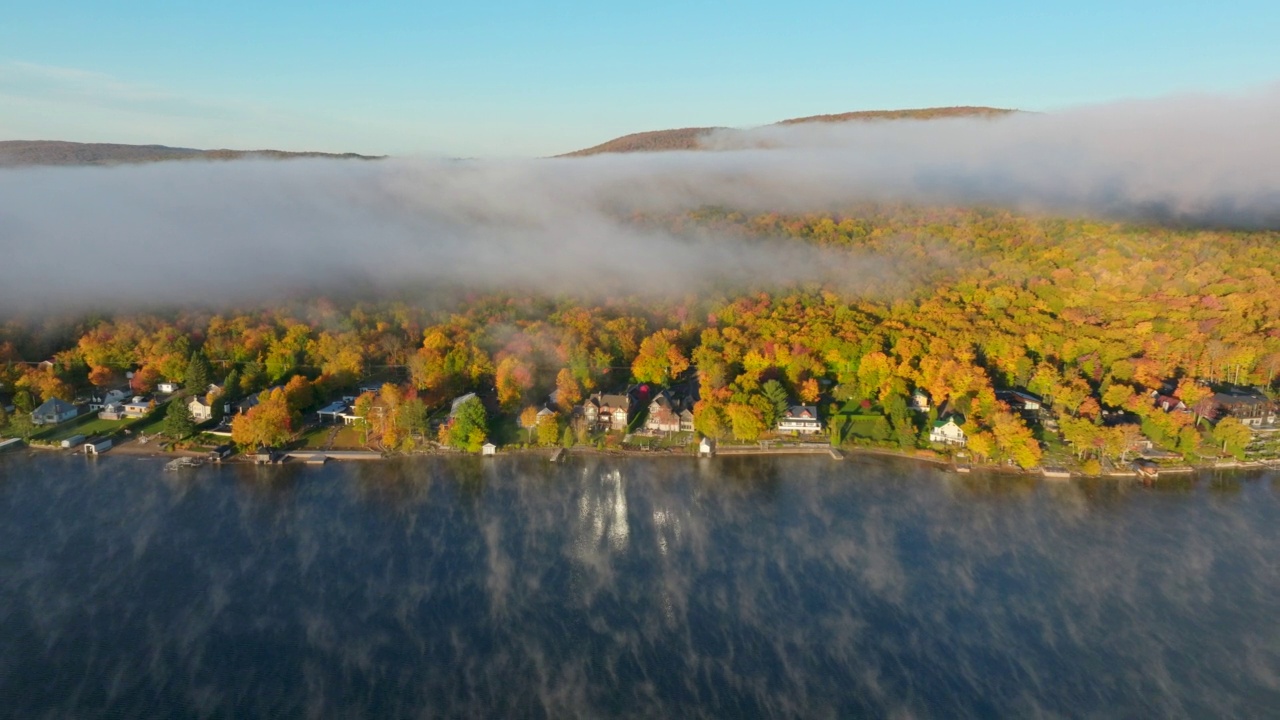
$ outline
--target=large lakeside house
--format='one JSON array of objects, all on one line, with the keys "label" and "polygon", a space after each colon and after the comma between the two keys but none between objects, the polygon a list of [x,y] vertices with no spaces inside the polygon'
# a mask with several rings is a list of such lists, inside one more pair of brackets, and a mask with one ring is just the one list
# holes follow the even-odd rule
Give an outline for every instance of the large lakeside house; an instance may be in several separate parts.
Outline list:
[{"label": "large lakeside house", "polygon": [[632,406],[631,398],[626,394],[606,394],[597,392],[590,396],[582,405],[582,415],[588,427],[609,430],[625,430],[630,418]]},{"label": "large lakeside house", "polygon": [[816,434],[822,432],[822,426],[816,406],[802,405],[790,406],[787,411],[779,418],[776,429],[780,432],[791,432],[806,435]]},{"label": "large lakeside house", "polygon": [[961,427],[964,421],[964,417],[954,414],[949,414],[934,422],[929,435],[930,442],[939,444],[964,446],[967,442],[967,437]]},{"label": "large lakeside house", "polygon": [[652,432],[694,432],[694,420],[692,411],[693,397],[688,394],[679,394],[670,390],[663,390],[649,404],[647,420],[645,424],[645,430]]}]

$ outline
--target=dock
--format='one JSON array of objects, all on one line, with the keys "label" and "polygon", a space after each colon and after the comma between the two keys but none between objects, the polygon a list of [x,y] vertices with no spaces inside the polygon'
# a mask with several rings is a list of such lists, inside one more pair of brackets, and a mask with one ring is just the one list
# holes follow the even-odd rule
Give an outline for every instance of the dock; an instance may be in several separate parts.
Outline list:
[{"label": "dock", "polygon": [[330,450],[319,452],[312,450],[298,450],[285,453],[283,457],[293,460],[303,461],[308,464],[323,464],[329,460],[340,461],[360,461],[379,460],[383,459],[383,454],[373,451],[345,450]]},{"label": "dock", "polygon": [[165,471],[175,471],[188,468],[197,468],[203,465],[203,460],[197,458],[184,456],[176,458],[165,464]]},{"label": "dock", "polygon": [[548,460],[553,463],[559,463],[566,454],[566,450],[563,448],[557,448],[552,454]]},{"label": "dock", "polygon": [[15,450],[20,449],[23,445],[23,441],[19,437],[6,440],[0,440],[0,452],[4,452],[10,450]]}]

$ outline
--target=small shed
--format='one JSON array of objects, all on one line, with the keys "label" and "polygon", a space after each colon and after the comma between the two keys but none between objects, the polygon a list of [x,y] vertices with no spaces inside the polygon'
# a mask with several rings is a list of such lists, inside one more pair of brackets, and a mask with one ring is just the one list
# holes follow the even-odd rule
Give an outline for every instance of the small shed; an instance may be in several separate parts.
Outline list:
[{"label": "small shed", "polygon": [[259,447],[252,457],[255,464],[271,464],[275,462],[275,454],[272,449],[264,447]]},{"label": "small shed", "polygon": [[75,447],[81,444],[86,440],[86,436],[80,434],[76,434],[61,441],[60,447],[67,449]]},{"label": "small shed", "polygon": [[699,449],[698,451],[700,456],[709,456],[713,455],[715,450],[714,443],[710,438],[703,437],[699,445]]},{"label": "small shed", "polygon": [[109,438],[97,437],[86,439],[84,446],[84,451],[86,455],[98,455],[109,450],[113,445],[113,441]]},{"label": "small shed", "polygon": [[482,446],[481,453],[484,456],[492,456],[496,455],[497,446],[491,442],[487,442]]},{"label": "small shed", "polygon": [[232,452],[232,446],[229,444],[224,444],[215,447],[209,451],[208,456],[211,461],[216,462],[220,462],[230,456]]}]

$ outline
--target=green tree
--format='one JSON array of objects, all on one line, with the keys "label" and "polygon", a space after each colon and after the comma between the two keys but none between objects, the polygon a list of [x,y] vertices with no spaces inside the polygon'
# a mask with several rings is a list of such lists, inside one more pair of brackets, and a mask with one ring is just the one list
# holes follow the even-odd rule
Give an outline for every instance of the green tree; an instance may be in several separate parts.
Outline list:
[{"label": "green tree", "polygon": [[488,437],[488,420],[486,411],[482,402],[477,397],[473,397],[460,404],[449,426],[447,439],[450,446],[466,450],[470,452],[478,452]]},{"label": "green tree", "polygon": [[771,379],[762,384],[761,389],[764,396],[769,402],[771,412],[763,418],[765,425],[769,427],[776,425],[778,419],[784,416],[790,407],[790,396],[781,383]]},{"label": "green tree", "polygon": [[37,427],[32,421],[29,413],[16,413],[9,418],[7,432],[10,436],[28,439],[35,433]]},{"label": "green tree", "polygon": [[181,440],[193,435],[195,428],[195,423],[189,408],[184,401],[180,398],[168,402],[164,425],[164,433],[173,440]]},{"label": "green tree", "polygon": [[232,402],[242,397],[240,388],[241,376],[237,368],[233,367],[224,380],[222,398],[223,402]]},{"label": "green tree", "polygon": [[208,386],[211,382],[211,370],[203,354],[196,350],[191,355],[184,377],[187,390],[196,395],[201,396],[207,392]]},{"label": "green tree", "polygon": [[1223,452],[1227,453],[1239,460],[1244,460],[1245,451],[1252,438],[1252,431],[1237,419],[1233,417],[1223,418],[1213,429],[1212,436],[1215,441],[1221,445]]}]

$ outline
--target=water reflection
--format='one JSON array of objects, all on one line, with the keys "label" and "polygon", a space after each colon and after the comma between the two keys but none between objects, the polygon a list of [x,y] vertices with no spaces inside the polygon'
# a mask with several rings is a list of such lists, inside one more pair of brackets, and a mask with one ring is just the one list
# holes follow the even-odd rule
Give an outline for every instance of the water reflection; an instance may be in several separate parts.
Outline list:
[{"label": "water reflection", "polygon": [[1006,476],[954,476],[897,462],[806,458],[695,461],[580,459],[562,467],[534,458],[432,460],[290,468],[205,468],[190,474],[164,473],[157,461],[107,456],[92,464],[81,458],[0,458],[0,716],[302,716],[762,717],[1115,715],[1263,716],[1280,704],[1280,631],[1270,619],[1280,587],[1280,504],[1271,475],[1187,477],[1148,488],[1106,479],[1056,483]]}]

